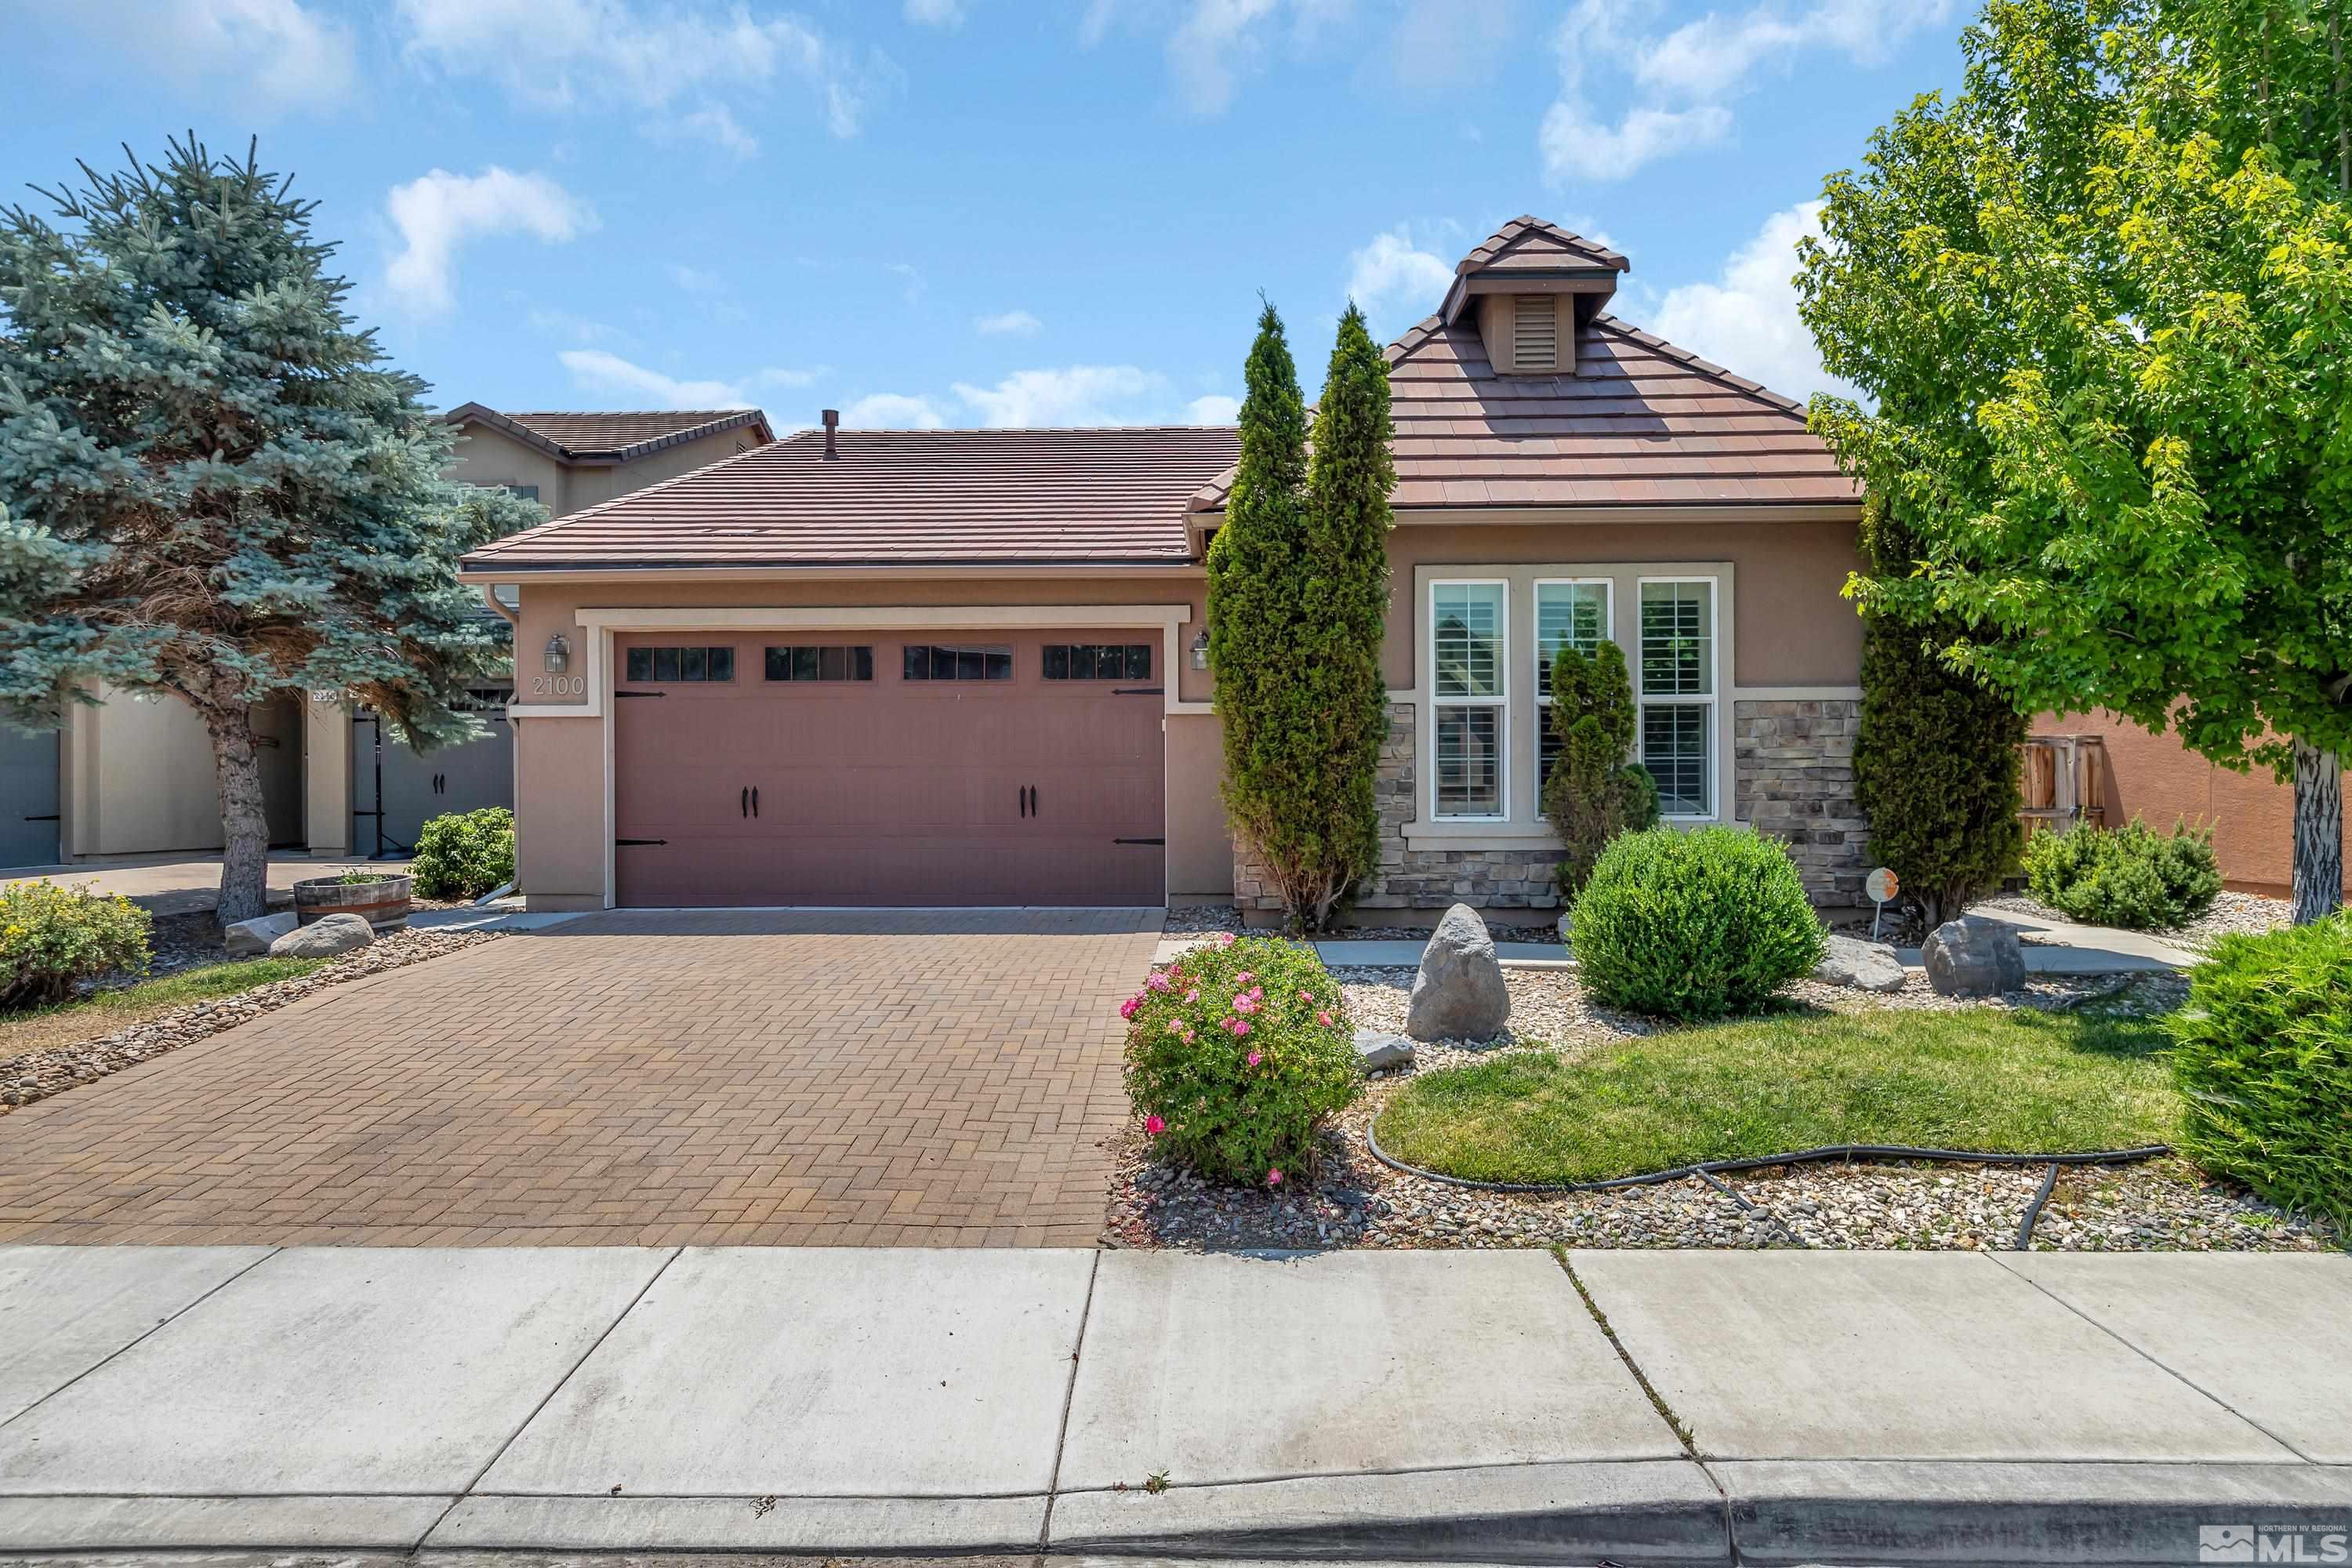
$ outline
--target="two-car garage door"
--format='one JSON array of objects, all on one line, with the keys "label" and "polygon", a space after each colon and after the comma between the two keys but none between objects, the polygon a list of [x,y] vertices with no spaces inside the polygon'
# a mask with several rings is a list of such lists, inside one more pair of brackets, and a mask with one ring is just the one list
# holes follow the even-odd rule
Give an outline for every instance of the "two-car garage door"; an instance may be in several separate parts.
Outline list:
[{"label": "two-car garage door", "polygon": [[1162,678],[1158,634],[1129,630],[1036,633],[633,634],[614,638],[614,772],[617,901],[631,907],[783,905],[1153,905],[1163,899]]}]

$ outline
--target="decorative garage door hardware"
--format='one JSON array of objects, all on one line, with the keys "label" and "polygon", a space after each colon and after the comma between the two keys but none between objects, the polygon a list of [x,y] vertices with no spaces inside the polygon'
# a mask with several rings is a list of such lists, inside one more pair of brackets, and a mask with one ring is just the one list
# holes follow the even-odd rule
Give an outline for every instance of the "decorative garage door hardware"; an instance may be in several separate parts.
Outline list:
[{"label": "decorative garage door hardware", "polygon": [[614,694],[616,698],[664,698],[667,693],[661,691],[642,691],[616,690]]},{"label": "decorative garage door hardware", "polygon": [[1164,836],[1155,837],[1116,837],[1111,841],[1116,845],[1165,846],[1166,841]]},{"label": "decorative garage door hardware", "polygon": [[667,845],[667,838],[621,837],[614,840],[616,847],[654,846]]},{"label": "decorative garage door hardware", "polygon": [[1164,696],[1165,687],[1149,687],[1147,688],[1114,688],[1111,694],[1115,696],[1139,695],[1154,696]]},{"label": "decorative garage door hardware", "polygon": [[739,800],[739,815],[746,818],[756,818],[760,816],[759,802],[759,792],[756,786],[743,786]]}]

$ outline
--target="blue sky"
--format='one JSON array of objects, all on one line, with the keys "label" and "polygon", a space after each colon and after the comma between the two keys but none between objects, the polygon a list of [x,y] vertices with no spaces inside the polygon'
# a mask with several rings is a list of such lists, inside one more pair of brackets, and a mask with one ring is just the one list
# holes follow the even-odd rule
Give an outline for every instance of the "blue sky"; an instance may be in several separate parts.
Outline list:
[{"label": "blue sky", "polygon": [[1795,396],[1825,384],[1791,307],[1792,248],[1826,172],[1858,162],[1867,133],[1917,92],[1956,83],[1960,0],[1773,0],[1719,8],[1653,0],[89,0],[51,7],[16,3],[7,24],[20,91],[3,172],[20,184],[67,180],[78,156],[107,168],[190,127],[221,151],[259,133],[265,165],[293,170],[393,357],[433,383],[443,406],[471,399],[508,409],[760,405],[783,428],[837,405],[852,426],[1072,424],[1230,418],[1261,289],[1285,312],[1311,395],[1339,309],[1352,291],[1385,338],[1433,309],[1454,261],[1503,220],[1526,210],[1608,239],[1634,262],[1618,312]]}]

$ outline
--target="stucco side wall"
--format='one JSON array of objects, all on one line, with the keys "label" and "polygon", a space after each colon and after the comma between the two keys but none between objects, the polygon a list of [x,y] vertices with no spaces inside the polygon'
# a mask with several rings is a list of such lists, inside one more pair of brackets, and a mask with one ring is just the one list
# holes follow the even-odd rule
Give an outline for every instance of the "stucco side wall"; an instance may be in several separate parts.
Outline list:
[{"label": "stucco side wall", "polygon": [[622,464],[569,465],[486,426],[469,425],[457,447],[458,457],[449,471],[452,479],[473,486],[536,486],[540,500],[555,518],[677,476],[761,444],[750,426],[714,433]]},{"label": "stucco side wall", "polygon": [[1221,799],[1223,755],[1221,721],[1213,715],[1170,715],[1165,719],[1167,837],[1169,840],[1168,896],[1171,900],[1230,900],[1234,889],[1234,861],[1229,827]]},{"label": "stucco side wall", "polygon": [[[2153,734],[2136,724],[2106,713],[2044,714],[2035,718],[2032,735],[2096,735],[2104,742],[2103,794],[2110,826],[2119,826],[2137,814],[2158,832],[2169,832],[2179,819],[2211,826],[2221,869],[2230,889],[2284,898],[2292,890],[2293,790],[2262,768],[2241,774],[2187,750],[2174,733]],[[2352,896],[2352,872],[2347,872],[2346,891]],[[2347,772],[2347,793],[2352,793],[2352,772]]]},{"label": "stucco side wall", "polygon": [[1853,605],[1840,596],[1849,572],[1861,568],[1854,522],[1653,523],[1605,524],[1577,522],[1562,514],[1534,513],[1528,521],[1499,524],[1400,523],[1391,535],[1391,595],[1383,657],[1383,672],[1391,690],[1408,690],[1414,681],[1415,605],[1412,586],[1415,567],[1534,565],[1581,568],[1635,563],[1730,563],[1737,585],[1730,684],[1745,688],[1854,687],[1860,680],[1861,625]]},{"label": "stucco side wall", "polygon": [[516,726],[517,881],[531,910],[596,909],[604,904],[604,742],[602,725],[591,721],[524,722]]}]

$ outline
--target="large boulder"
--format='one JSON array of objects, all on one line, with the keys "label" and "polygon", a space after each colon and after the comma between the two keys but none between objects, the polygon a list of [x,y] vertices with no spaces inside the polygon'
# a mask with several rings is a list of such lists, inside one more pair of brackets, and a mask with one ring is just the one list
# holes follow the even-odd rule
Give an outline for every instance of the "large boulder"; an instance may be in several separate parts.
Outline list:
[{"label": "large boulder", "polygon": [[1927,939],[1922,954],[1929,984],[1938,994],[1977,998],[2018,990],[2024,985],[2026,972],[2021,944],[2013,927],[1980,917],[1966,916],[1939,925]]},{"label": "large boulder", "polygon": [[341,912],[327,915],[311,924],[299,927],[275,939],[268,949],[271,957],[330,958],[369,945],[375,934],[367,919],[356,914]]},{"label": "large boulder", "polygon": [[224,945],[226,955],[233,958],[254,957],[268,953],[277,940],[297,929],[299,916],[289,910],[231,924],[224,928]]},{"label": "large boulder", "polygon": [[1368,1074],[1411,1066],[1415,1060],[1415,1043],[1407,1036],[1368,1030],[1357,1030],[1353,1037],[1361,1070]]},{"label": "large boulder", "polygon": [[1478,914],[1465,904],[1455,904],[1441,920],[1424,950],[1410,998],[1405,1033],[1415,1040],[1486,1040],[1500,1033],[1508,1022],[1510,997],[1489,931]]},{"label": "large boulder", "polygon": [[1906,973],[1891,946],[1833,934],[1826,938],[1827,954],[1812,973],[1812,978],[1824,983],[1877,993],[1898,993],[1905,984]]}]

